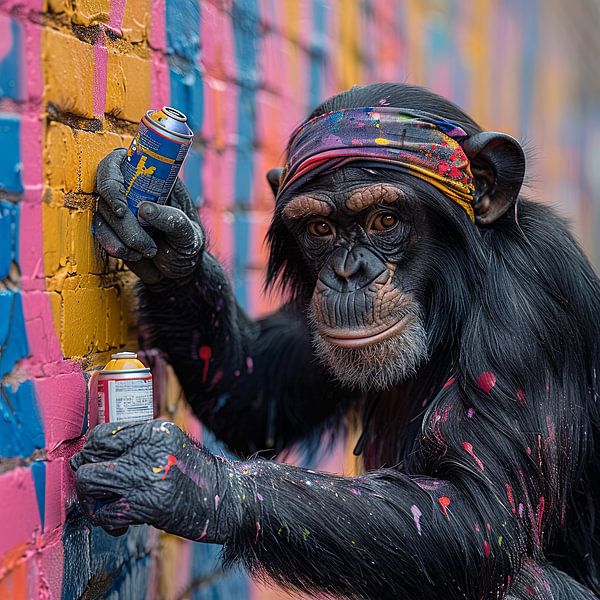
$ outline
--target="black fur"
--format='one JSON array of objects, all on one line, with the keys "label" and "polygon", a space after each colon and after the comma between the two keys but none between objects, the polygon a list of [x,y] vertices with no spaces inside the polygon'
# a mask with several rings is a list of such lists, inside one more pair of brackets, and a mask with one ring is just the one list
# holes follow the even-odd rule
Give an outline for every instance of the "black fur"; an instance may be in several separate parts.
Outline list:
[{"label": "black fur", "polygon": [[[549,208],[522,199],[492,227],[475,227],[458,207],[429,185],[386,168],[375,177],[411,185],[419,197],[430,231],[418,299],[424,305],[431,358],[412,379],[378,395],[363,399],[366,475],[352,479],[319,474],[260,460],[248,463],[254,475],[239,484],[248,489],[247,520],[226,547],[230,560],[242,559],[255,573],[264,574],[291,588],[355,598],[470,598],[594,598],[600,592],[598,532],[595,516],[599,487],[597,380],[600,333],[600,281],[562,221]],[[313,359],[303,314],[315,277],[280,218],[286,198],[279,198],[269,235],[271,250],[267,284],[284,286],[292,302],[277,315],[255,323],[243,316],[218,265],[207,255],[195,283],[165,296],[142,293],[142,321],[147,343],[160,346],[170,356],[196,414],[234,449],[246,454],[267,448],[279,450],[336,419],[360,397],[339,387]],[[470,134],[480,131],[479,126],[454,104],[421,88],[393,83],[351,89],[316,108],[314,115],[339,108],[375,105],[380,102],[432,112],[457,122]],[[212,356],[206,378],[197,352],[202,345],[211,346]]]}]

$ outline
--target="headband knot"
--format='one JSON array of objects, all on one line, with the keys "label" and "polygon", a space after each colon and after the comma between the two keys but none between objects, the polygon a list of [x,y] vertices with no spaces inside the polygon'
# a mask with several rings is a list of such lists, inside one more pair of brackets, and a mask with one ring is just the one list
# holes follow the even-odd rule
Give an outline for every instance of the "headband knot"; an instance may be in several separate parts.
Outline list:
[{"label": "headband knot", "polygon": [[443,118],[426,112],[385,106],[344,109],[317,116],[302,124],[292,133],[286,164],[282,176],[278,196],[295,183],[301,182],[352,161],[365,160],[388,163],[435,186],[466,211],[470,219],[474,222],[474,184],[469,161],[458,141],[469,137],[463,128]]}]

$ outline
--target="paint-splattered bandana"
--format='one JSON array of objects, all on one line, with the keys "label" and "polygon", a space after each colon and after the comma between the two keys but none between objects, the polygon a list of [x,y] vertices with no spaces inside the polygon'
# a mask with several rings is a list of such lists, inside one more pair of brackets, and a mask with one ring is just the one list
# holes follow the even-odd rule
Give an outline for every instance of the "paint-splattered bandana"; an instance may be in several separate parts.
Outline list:
[{"label": "paint-splattered bandana", "polygon": [[279,195],[294,184],[336,168],[351,161],[362,160],[390,163],[400,169],[433,185],[462,207],[474,222],[473,202],[474,192],[473,180],[469,162],[457,140],[466,138],[467,134],[461,127],[440,117],[424,112],[385,106],[345,109],[318,116],[304,123],[295,130],[291,137],[287,163],[282,176]]}]

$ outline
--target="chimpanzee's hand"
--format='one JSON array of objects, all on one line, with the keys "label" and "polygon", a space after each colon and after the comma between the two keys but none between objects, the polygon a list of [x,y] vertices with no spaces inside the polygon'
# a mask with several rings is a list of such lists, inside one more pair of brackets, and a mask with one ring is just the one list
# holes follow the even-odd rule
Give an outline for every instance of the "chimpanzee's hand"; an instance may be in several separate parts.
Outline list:
[{"label": "chimpanzee's hand", "polygon": [[[124,180],[120,167],[127,150],[118,149],[113,151],[100,162],[96,176],[96,188],[99,195],[98,208],[93,220],[92,230],[95,237],[109,255],[122,259],[146,284],[156,284],[164,279],[186,281],[200,261],[205,240],[205,234],[199,221],[197,211],[183,184],[178,178],[166,206],[150,202],[142,202],[138,208],[139,221],[128,207],[125,196]],[[141,226],[140,221],[154,229],[152,236]]]},{"label": "chimpanzee's hand", "polygon": [[93,524],[99,525],[114,536],[124,533],[129,525],[146,523],[182,537],[216,543],[224,543],[228,518],[220,513],[223,505],[220,501],[227,494],[218,484],[227,485],[227,478],[219,475],[223,462],[201,446],[197,445],[174,424],[166,421],[151,421],[139,423],[114,423],[98,425],[91,433],[82,450],[71,458],[71,466],[76,472],[76,488],[83,509]]}]

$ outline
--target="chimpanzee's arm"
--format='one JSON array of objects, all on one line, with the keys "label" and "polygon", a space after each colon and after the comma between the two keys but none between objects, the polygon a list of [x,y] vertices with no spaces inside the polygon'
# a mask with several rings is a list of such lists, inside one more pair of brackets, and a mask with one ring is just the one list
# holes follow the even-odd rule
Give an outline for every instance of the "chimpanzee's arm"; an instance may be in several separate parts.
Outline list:
[{"label": "chimpanzee's arm", "polygon": [[341,414],[345,395],[327,376],[312,355],[309,335],[305,324],[296,312],[286,307],[273,315],[258,321],[250,321],[235,302],[227,276],[214,258],[206,251],[189,284],[167,288],[142,287],[140,295],[140,328],[145,347],[157,347],[164,351],[175,370],[192,407],[201,420],[234,450],[246,455],[267,448],[280,449],[311,431],[334,414]]},{"label": "chimpanzee's arm", "polygon": [[[351,598],[408,598],[415,600],[438,598],[503,598],[522,583],[520,572],[524,559],[540,565],[550,532],[564,521],[564,504],[575,472],[569,449],[580,447],[586,429],[575,401],[563,397],[563,406],[548,401],[543,415],[533,393],[526,399],[523,390],[515,391],[514,399],[500,406],[500,395],[475,394],[470,401],[452,387],[444,391],[436,407],[425,420],[422,441],[418,443],[410,475],[400,470],[372,471],[359,478],[344,478],[262,461],[229,465],[231,483],[245,518],[226,546],[228,558],[243,560],[256,574],[266,573],[280,583],[310,591],[321,590]],[[559,591],[544,576],[539,565],[527,577],[532,598],[594,598],[563,574]],[[568,423],[579,423],[574,431]]]}]

